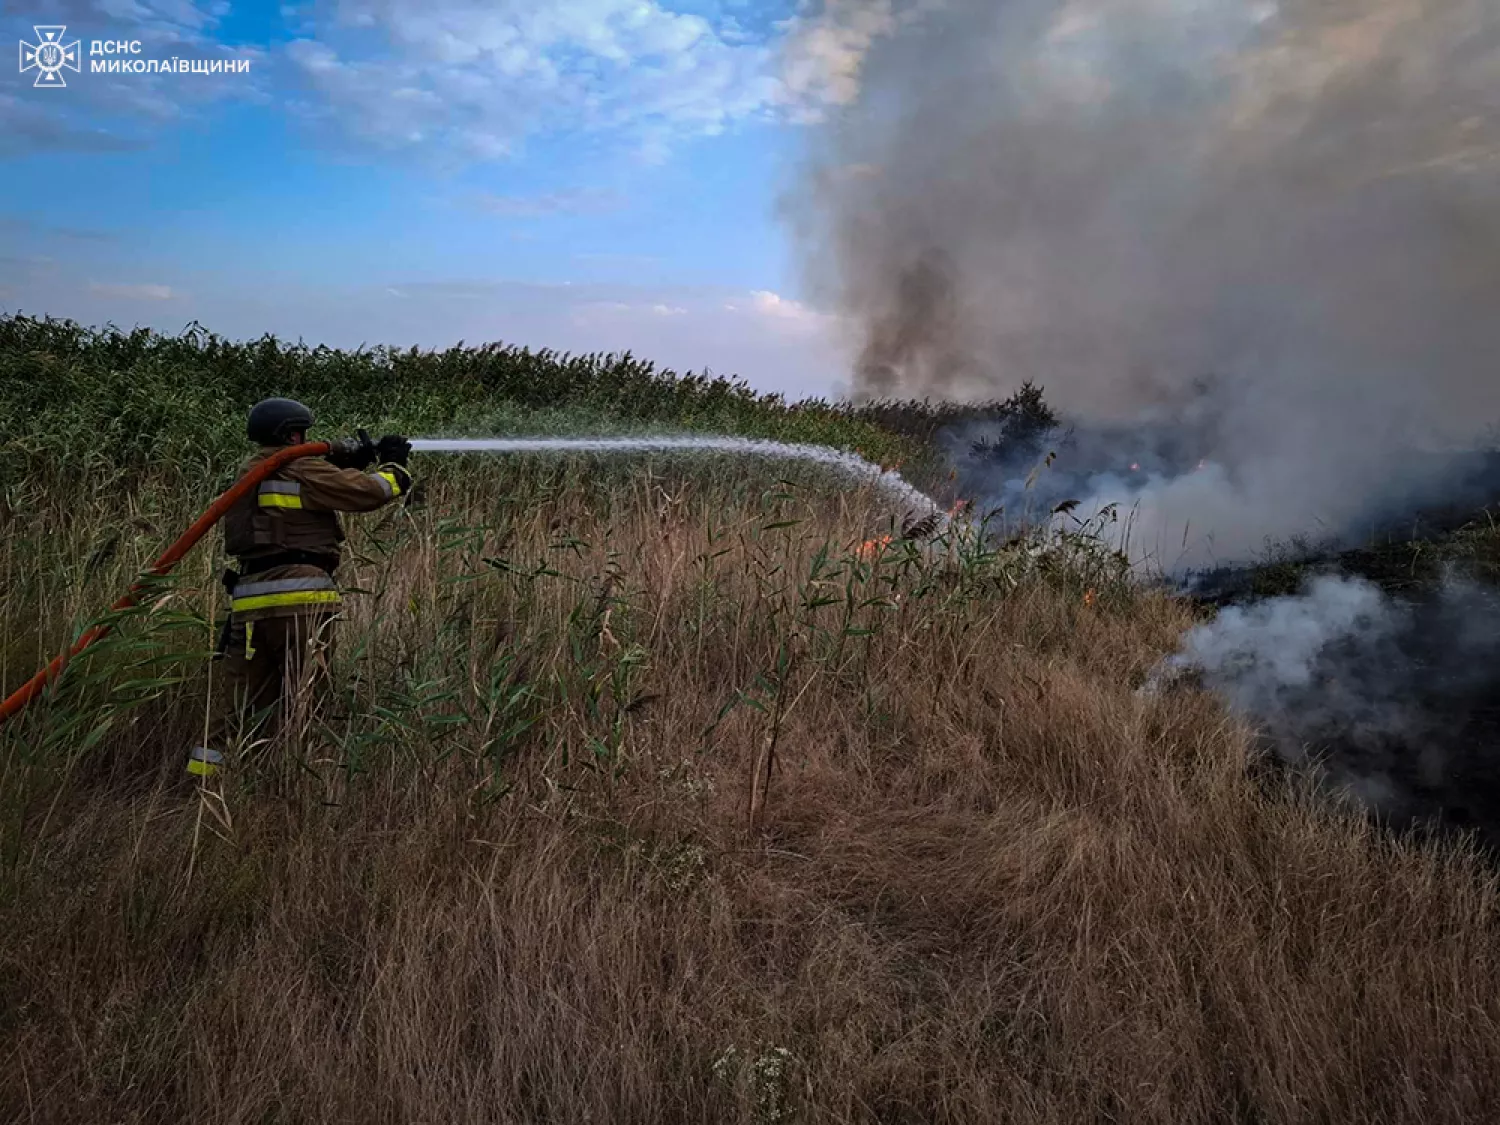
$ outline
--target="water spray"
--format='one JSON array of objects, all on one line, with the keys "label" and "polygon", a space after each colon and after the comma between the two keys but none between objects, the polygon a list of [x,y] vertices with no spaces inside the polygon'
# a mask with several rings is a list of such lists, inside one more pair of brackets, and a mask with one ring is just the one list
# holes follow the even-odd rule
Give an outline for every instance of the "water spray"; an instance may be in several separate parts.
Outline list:
[{"label": "water spray", "polygon": [[449,453],[552,453],[556,454],[669,453],[684,455],[726,454],[767,459],[814,463],[830,469],[847,479],[870,483],[888,497],[915,508],[919,516],[935,518],[940,529],[947,529],[951,516],[941,505],[901,477],[896,471],[882,468],[858,455],[830,447],[734,437],[619,437],[455,439],[423,438],[410,440],[414,452]]}]

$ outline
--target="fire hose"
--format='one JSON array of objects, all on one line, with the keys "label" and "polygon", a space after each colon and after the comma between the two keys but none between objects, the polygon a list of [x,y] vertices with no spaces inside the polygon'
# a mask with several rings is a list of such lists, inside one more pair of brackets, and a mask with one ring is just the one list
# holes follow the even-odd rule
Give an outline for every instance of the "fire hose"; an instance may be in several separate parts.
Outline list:
[{"label": "fire hose", "polygon": [[[290,462],[305,457],[326,455],[333,447],[329,442],[309,442],[278,451],[257,464],[244,476],[218,498],[156,561],[147,573],[149,577],[164,577],[218,522],[229,510],[268,477]],[[42,692],[46,685],[58,675],[69,661],[110,632],[111,625],[101,624],[87,629],[68,649],[0,703],[0,724],[20,712]],[[112,613],[132,607],[147,584],[144,580],[134,584],[126,594],[110,608]]]}]

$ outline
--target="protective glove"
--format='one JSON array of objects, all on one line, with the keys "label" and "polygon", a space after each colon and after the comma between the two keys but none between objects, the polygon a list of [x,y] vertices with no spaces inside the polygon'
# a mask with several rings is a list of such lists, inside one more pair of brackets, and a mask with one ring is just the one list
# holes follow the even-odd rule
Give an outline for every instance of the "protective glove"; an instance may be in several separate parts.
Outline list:
[{"label": "protective glove", "polygon": [[394,464],[406,466],[412,449],[410,442],[402,436],[391,434],[382,437],[375,447],[380,464]]},{"label": "protective glove", "polygon": [[367,469],[376,461],[378,454],[377,446],[372,442],[368,433],[361,429],[357,437],[340,439],[330,444],[331,448],[325,459],[337,467],[361,470]]}]

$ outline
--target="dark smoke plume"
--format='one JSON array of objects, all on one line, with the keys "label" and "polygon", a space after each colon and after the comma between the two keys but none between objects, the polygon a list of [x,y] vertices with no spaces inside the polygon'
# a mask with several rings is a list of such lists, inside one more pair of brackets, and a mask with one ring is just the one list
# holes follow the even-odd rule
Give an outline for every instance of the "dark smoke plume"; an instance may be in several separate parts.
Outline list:
[{"label": "dark smoke plume", "polygon": [[826,0],[825,22],[883,28],[864,55],[857,98],[826,126],[790,211],[818,297],[841,312],[861,347],[855,387],[862,395],[1003,398],[1029,379],[1071,420],[1119,435],[1149,414],[1154,433],[1211,416],[1213,433],[1178,435],[1179,445],[1213,438],[1205,470],[1101,483],[1087,500],[1136,506],[1138,545],[1173,568],[1243,558],[1271,540],[1309,531],[1338,535],[1414,486],[1424,454],[1467,449],[1500,415],[1500,3],[1484,0]]}]

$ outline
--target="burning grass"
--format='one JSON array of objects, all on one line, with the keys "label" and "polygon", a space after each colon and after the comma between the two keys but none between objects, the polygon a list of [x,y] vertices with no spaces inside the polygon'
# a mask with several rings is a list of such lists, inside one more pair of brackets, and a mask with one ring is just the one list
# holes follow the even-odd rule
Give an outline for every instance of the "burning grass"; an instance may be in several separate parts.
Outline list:
[{"label": "burning grass", "polygon": [[[1477,1120],[1500,1098],[1500,897],[1494,877],[1458,847],[1398,843],[1280,778],[1268,788],[1247,773],[1248,736],[1202,693],[1136,691],[1193,618],[1187,606],[1131,587],[1105,554],[1041,555],[962,544],[926,553],[871,511],[871,498],[735,476],[704,482],[653,469],[628,476],[469,462],[432,476],[427,506],[358,523],[352,597],[338,659],[338,692],[308,729],[287,799],[233,778],[220,798],[165,790],[205,712],[203,665],[188,654],[211,643],[212,569],[196,558],[146,631],[139,613],[53,700],[0,739],[0,1118],[21,1121],[1056,1121]],[[0,558],[7,685],[60,642],[71,615],[103,604],[202,496],[141,499],[135,526],[111,503],[44,506],[11,516]]]}]

